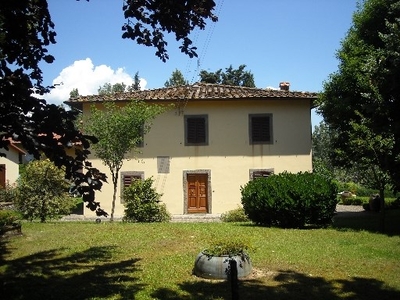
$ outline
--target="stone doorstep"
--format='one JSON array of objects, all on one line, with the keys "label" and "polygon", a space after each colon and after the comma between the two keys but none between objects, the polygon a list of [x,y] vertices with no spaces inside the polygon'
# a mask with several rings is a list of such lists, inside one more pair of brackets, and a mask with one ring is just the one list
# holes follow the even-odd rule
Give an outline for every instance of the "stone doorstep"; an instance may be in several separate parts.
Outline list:
[{"label": "stone doorstep", "polygon": [[183,215],[172,215],[171,223],[172,222],[221,222],[220,216],[222,216],[219,214],[187,214]]}]

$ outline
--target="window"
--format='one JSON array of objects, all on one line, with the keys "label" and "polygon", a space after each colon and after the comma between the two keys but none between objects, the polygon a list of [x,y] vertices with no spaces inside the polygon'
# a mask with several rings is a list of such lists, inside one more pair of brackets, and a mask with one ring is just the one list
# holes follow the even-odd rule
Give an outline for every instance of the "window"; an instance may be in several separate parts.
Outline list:
[{"label": "window", "polygon": [[189,115],[184,117],[185,125],[185,146],[204,145],[208,145],[208,115]]},{"label": "window", "polygon": [[269,176],[274,174],[274,169],[251,169],[249,173],[250,173],[250,180],[253,180],[257,178],[265,178]]},{"label": "window", "polygon": [[249,136],[250,144],[273,144],[272,131],[272,114],[250,114],[249,117]]},{"label": "window", "polygon": [[140,175],[123,175],[123,184],[124,188],[127,187],[129,187],[134,180],[140,180],[142,179]]},{"label": "window", "polygon": [[124,188],[129,187],[134,180],[143,180],[144,178],[144,172],[126,171],[125,172],[121,172],[121,201],[123,204],[123,200],[122,197]]}]

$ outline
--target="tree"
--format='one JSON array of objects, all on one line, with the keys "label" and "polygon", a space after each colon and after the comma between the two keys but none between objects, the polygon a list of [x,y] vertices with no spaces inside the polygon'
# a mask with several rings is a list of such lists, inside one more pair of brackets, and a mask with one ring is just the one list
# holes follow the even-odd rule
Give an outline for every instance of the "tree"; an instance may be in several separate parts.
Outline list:
[{"label": "tree", "polygon": [[315,126],[312,135],[312,152],[313,172],[330,176],[334,177],[334,167],[332,162],[332,158],[334,151],[332,147],[332,140],[331,133],[328,126],[324,122],[320,122],[319,126]]},{"label": "tree", "polygon": [[172,72],[171,77],[165,82],[164,86],[167,87],[180,86],[184,85],[188,85],[189,83],[184,77],[182,73],[177,68],[176,70]]},{"label": "tree", "polygon": [[73,198],[69,197],[67,192],[69,185],[64,178],[64,173],[62,169],[58,168],[48,159],[31,161],[26,167],[24,172],[20,176],[15,199],[15,205],[25,218],[31,220],[39,218],[41,222],[45,222],[46,220],[70,213],[71,209],[75,204]]},{"label": "tree", "polygon": [[323,121],[317,126],[315,126],[312,136],[312,150],[313,172],[329,177],[333,177],[339,182],[343,183],[348,182],[354,182],[361,183],[361,177],[358,170],[354,164],[351,165],[339,166],[335,164],[336,153],[333,142],[336,137],[339,134],[331,128]]},{"label": "tree", "polygon": [[233,69],[232,64],[223,72],[221,68],[215,72],[209,72],[201,69],[199,76],[200,76],[200,81],[202,82],[218,84],[231,85],[236,86],[255,87],[254,78],[253,74],[249,71],[245,71],[246,65],[240,65],[237,69]]},{"label": "tree", "polygon": [[[54,162],[57,167],[64,166],[67,178],[74,182],[90,209],[95,210],[98,215],[107,215],[95,200],[95,191],[100,189],[106,179],[105,175],[98,172],[87,160],[91,143],[96,142],[96,138],[85,135],[75,126],[75,120],[79,112],[73,109],[66,111],[65,109],[36,98],[35,94],[44,95],[52,88],[44,86],[40,63],[53,63],[54,57],[48,53],[48,46],[55,43],[56,32],[48,10],[47,0],[26,0],[24,1],[3,1],[0,7],[0,88],[0,149],[8,150],[10,139],[21,142],[22,146],[38,160],[43,154]],[[178,41],[182,42],[181,51],[191,57],[198,55],[189,37],[190,33],[197,28],[204,29],[207,20],[218,21],[213,12],[215,5],[213,0],[148,1],[144,0],[132,1],[125,0],[122,8],[126,21],[123,27],[122,38],[131,39],[141,45],[156,47],[156,55],[165,62],[168,56],[163,32],[173,33]],[[66,148],[75,148],[75,155],[67,155]],[[80,147],[75,147],[77,141]]]},{"label": "tree", "polygon": [[70,94],[70,98],[74,98],[79,97],[80,93],[79,95],[79,92],[77,88],[75,88],[71,90]]},{"label": "tree", "polygon": [[365,0],[353,16],[353,24],[342,43],[342,47],[337,54],[339,61],[339,70],[330,76],[329,80],[324,84],[324,90],[321,95],[319,111],[330,128],[339,132],[333,142],[337,155],[335,163],[339,165],[350,164],[356,164],[363,169],[369,171],[375,179],[380,191],[382,212],[384,201],[383,187],[388,183],[392,185],[394,190],[398,191],[400,187],[400,119],[398,115],[400,108],[400,44],[400,30],[398,20],[400,16],[400,2],[395,0]]},{"label": "tree", "polygon": [[134,83],[129,87],[128,88],[129,91],[135,91],[140,90],[141,86],[140,85],[140,81],[139,72],[136,72],[134,78]]},{"label": "tree", "polygon": [[165,62],[169,57],[166,48],[167,42],[165,41],[163,32],[174,33],[177,41],[182,41],[182,45],[179,47],[182,52],[192,57],[197,57],[196,47],[192,45],[192,40],[188,37],[195,28],[204,29],[206,25],[206,20],[209,19],[214,23],[219,19],[212,13],[215,7],[215,0],[196,0],[192,1],[182,0],[170,1],[124,0],[123,9],[126,22],[121,29],[124,31],[122,37],[134,40],[139,44],[147,46],[152,46],[157,48],[156,55]]},{"label": "tree", "polygon": [[93,146],[95,156],[102,160],[103,164],[109,168],[111,175],[113,187],[113,192],[112,207],[110,219],[113,221],[116,197],[119,174],[121,168],[126,154],[131,151],[134,153],[138,151],[137,147],[143,139],[144,134],[150,131],[151,121],[157,115],[163,112],[164,108],[155,104],[149,105],[141,101],[133,101],[123,107],[115,105],[115,102],[104,102],[104,109],[99,109],[93,106],[90,114],[87,119],[84,119],[83,124],[84,130],[98,138],[98,143]]},{"label": "tree", "polygon": [[98,92],[99,95],[104,95],[118,93],[125,92],[127,88],[126,84],[122,82],[123,83],[117,83],[113,85],[110,84],[112,83],[105,83],[103,86],[99,87]]},{"label": "tree", "polygon": [[[337,182],[344,184],[352,183],[362,185],[369,188],[379,190],[379,186],[377,181],[372,172],[373,168],[369,164],[367,170],[363,165],[358,162],[354,162],[341,165],[336,164],[337,149],[334,146],[334,141],[339,133],[335,131],[322,121],[318,126],[315,126],[312,136],[313,145],[312,146],[313,153],[312,157],[313,163],[313,172],[329,177],[333,177]],[[350,147],[353,141],[348,143]]]}]

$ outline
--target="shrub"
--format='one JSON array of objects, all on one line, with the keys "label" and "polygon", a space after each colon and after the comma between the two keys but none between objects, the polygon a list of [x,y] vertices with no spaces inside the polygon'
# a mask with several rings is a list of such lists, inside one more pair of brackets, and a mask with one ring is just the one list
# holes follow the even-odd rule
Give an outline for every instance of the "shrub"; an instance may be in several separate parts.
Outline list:
[{"label": "shrub", "polygon": [[166,208],[165,204],[160,204],[160,199],[162,195],[157,193],[153,187],[152,189],[153,179],[149,178],[144,180],[134,180],[129,187],[125,188],[123,194],[123,200],[125,204],[125,208],[123,221],[128,222],[166,222],[170,221],[171,217]]},{"label": "shrub", "polygon": [[20,223],[21,216],[17,211],[11,210],[5,209],[7,210],[0,210],[0,236],[1,236],[8,232],[11,232],[19,234],[21,233],[21,221]]},{"label": "shrub", "polygon": [[326,225],[330,223],[335,212],[337,201],[337,186],[333,181],[319,175],[306,172],[304,173],[293,174],[285,172],[280,174],[270,176],[266,178],[258,178],[241,187],[242,203],[244,209],[250,220],[258,224],[270,226],[277,226],[287,228],[296,228],[303,227],[307,224],[320,225]]},{"label": "shrub", "polygon": [[68,195],[67,191],[69,184],[64,180],[65,175],[63,169],[56,167],[50,160],[46,159],[29,162],[26,167],[24,172],[20,177],[15,200],[15,207],[22,213],[23,217],[31,221],[38,218],[41,222],[64,215],[69,214],[76,201]]},{"label": "shrub", "polygon": [[221,240],[213,243],[208,247],[203,250],[202,253],[209,257],[216,256],[243,256],[247,257],[249,256],[248,252],[253,249],[252,248],[247,242],[232,240]]},{"label": "shrub", "polygon": [[243,208],[244,207],[238,207],[237,209],[231,210],[221,215],[221,220],[224,222],[248,222],[250,221]]},{"label": "shrub", "polygon": [[[349,191],[354,194],[358,197],[368,197],[373,194],[375,194],[379,192],[377,189],[373,189],[357,183],[351,182],[340,182],[339,181],[338,186],[339,191]],[[393,193],[393,192],[388,186],[384,191],[385,198],[390,198],[397,195]]]},{"label": "shrub", "polygon": [[5,187],[0,186],[0,202],[13,202],[15,198],[16,185],[11,185],[7,180]]},{"label": "shrub", "polygon": [[342,182],[338,184],[338,189],[341,191],[348,191],[354,194],[358,195],[361,189],[362,189],[360,185],[356,183],[352,182]]},{"label": "shrub", "polygon": [[359,197],[343,197],[345,198],[341,198],[340,203],[344,205],[362,205],[364,202],[363,198]]},{"label": "shrub", "polygon": [[21,216],[19,212],[12,210],[0,210],[0,227],[11,225],[12,225],[17,222],[21,219]]}]

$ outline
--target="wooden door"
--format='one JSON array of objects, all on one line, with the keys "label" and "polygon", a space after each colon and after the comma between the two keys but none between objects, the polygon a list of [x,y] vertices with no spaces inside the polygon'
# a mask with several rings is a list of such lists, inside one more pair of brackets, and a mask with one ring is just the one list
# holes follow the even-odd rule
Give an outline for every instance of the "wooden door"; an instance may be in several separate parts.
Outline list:
[{"label": "wooden door", "polygon": [[188,188],[188,213],[208,213],[207,207],[208,201],[207,197],[208,193],[208,174],[187,174]]},{"label": "wooden door", "polygon": [[1,164],[0,167],[0,188],[5,188],[6,186],[6,166],[5,164]]}]

